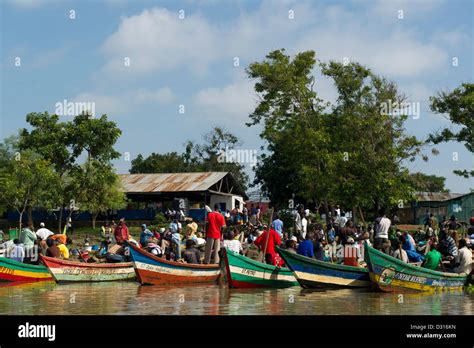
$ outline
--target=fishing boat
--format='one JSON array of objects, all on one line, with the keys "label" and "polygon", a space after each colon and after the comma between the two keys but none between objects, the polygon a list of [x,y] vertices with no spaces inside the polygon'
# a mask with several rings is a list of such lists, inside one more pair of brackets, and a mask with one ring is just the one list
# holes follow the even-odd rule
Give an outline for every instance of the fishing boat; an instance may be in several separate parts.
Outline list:
[{"label": "fishing boat", "polygon": [[138,281],[142,284],[181,284],[198,283],[215,282],[219,279],[221,272],[219,265],[215,264],[189,264],[180,262],[170,261],[158,257],[150,253],[131,244],[128,244],[130,248],[130,254]]},{"label": "fishing boat", "polygon": [[450,290],[461,290],[467,282],[468,275],[464,274],[451,273],[436,271],[406,263],[371,247],[365,244],[365,258],[369,269],[371,282],[380,290],[389,292],[412,291],[427,291]]},{"label": "fishing boat", "polygon": [[351,288],[364,287],[370,287],[371,284],[368,270],[366,268],[343,265],[321,261],[290,252],[277,247],[277,252],[281,255],[289,269],[293,270],[295,277],[302,288],[342,288],[347,287]]},{"label": "fishing boat", "polygon": [[135,279],[135,274],[133,266],[131,262],[123,263],[88,263],[69,261],[40,255],[43,262],[48,268],[56,282],[102,282],[109,281],[130,280]]},{"label": "fishing boat", "polygon": [[27,264],[12,260],[4,257],[0,257],[0,281],[12,282],[15,281],[27,282],[48,281],[53,281],[53,277],[46,267],[42,265],[35,265]]},{"label": "fishing boat", "polygon": [[223,261],[227,282],[230,288],[284,288],[298,285],[298,283],[290,269],[286,268],[282,268],[256,261],[225,248],[222,249]]}]

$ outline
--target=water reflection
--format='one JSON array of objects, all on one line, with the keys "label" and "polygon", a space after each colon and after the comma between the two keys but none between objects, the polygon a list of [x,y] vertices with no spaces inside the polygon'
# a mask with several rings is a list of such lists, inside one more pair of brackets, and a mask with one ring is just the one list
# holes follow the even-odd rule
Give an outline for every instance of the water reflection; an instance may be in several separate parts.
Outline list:
[{"label": "water reflection", "polygon": [[0,284],[0,314],[11,314],[30,315],[41,314],[90,315],[94,314],[115,315],[250,315],[254,314],[273,315],[387,315],[403,315],[426,314],[438,315],[473,314],[474,293],[453,292],[430,294],[420,293],[403,295],[350,289],[330,290],[307,290],[296,287],[285,289],[229,289],[222,285],[199,285],[178,287],[162,286],[141,286],[134,282],[89,283],[57,285],[53,282],[20,284],[8,283]]}]

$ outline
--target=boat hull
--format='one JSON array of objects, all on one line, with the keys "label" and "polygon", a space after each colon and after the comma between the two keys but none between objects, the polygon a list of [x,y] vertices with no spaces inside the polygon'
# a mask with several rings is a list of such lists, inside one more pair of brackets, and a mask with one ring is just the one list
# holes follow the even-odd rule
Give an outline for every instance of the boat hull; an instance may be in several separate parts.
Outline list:
[{"label": "boat hull", "polygon": [[98,264],[75,262],[69,261],[43,256],[41,257],[44,263],[48,268],[52,275],[55,281],[59,283],[64,282],[101,282],[112,281],[131,280],[136,278],[132,263],[109,263]]},{"label": "boat hull", "polygon": [[467,275],[463,274],[450,273],[435,271],[421,267],[408,264],[366,245],[365,248],[365,255],[370,273],[370,278],[373,284],[380,290],[387,292],[400,292],[439,291],[462,290],[467,280]]},{"label": "boat hull", "polygon": [[298,284],[291,270],[287,268],[281,268],[259,262],[246,257],[224,248],[222,249],[223,255],[223,261],[229,287],[234,288],[285,288],[295,286],[299,285]]},{"label": "boat hull", "polygon": [[304,256],[289,252],[283,249],[277,248],[278,252],[284,260],[287,266],[293,271],[296,278],[300,285],[304,288],[359,288],[370,287],[371,284],[368,270],[364,268],[335,264],[312,259]]},{"label": "boat hull", "polygon": [[53,277],[47,268],[41,265],[32,265],[19,262],[4,257],[0,257],[0,281],[5,282],[26,282],[49,281],[53,281]]},{"label": "boat hull", "polygon": [[130,253],[137,278],[141,284],[157,285],[170,284],[183,284],[206,283],[216,282],[219,278],[221,274],[221,268],[217,265],[189,264],[179,262],[169,261],[159,258],[154,255],[136,247],[130,244]]}]

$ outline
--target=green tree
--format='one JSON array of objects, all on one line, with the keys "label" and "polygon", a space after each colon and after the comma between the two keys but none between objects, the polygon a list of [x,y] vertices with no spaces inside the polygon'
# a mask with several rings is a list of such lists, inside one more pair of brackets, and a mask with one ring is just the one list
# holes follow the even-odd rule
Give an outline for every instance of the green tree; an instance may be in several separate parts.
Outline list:
[{"label": "green tree", "polygon": [[49,206],[52,199],[50,188],[53,187],[57,179],[56,173],[50,163],[31,151],[24,151],[14,155],[5,165],[0,168],[0,199],[3,205],[9,208],[13,209],[19,213],[19,228],[21,229],[23,216],[27,208],[37,206]]},{"label": "green tree", "polygon": [[185,144],[185,151],[180,154],[176,152],[171,152],[162,154],[154,153],[145,158],[140,154],[132,161],[130,173],[134,174],[141,173],[166,173],[189,172],[221,171],[230,172],[242,190],[246,189],[248,177],[244,170],[244,166],[240,163],[226,161],[225,158],[226,151],[234,150],[239,143],[239,141],[237,137],[224,129],[216,127],[203,136],[203,142],[199,144],[189,141]]},{"label": "green tree", "polygon": [[[428,141],[437,144],[442,142],[457,141],[461,143],[472,153],[474,152],[474,84],[470,83],[464,83],[459,87],[450,92],[441,92],[436,96],[430,97],[431,105],[431,110],[436,113],[448,114],[449,119],[454,125],[458,127],[457,131],[450,128],[445,128],[433,133],[429,136]],[[454,173],[467,178],[474,175],[474,169],[470,170],[455,170]]]},{"label": "green tree", "polygon": [[409,180],[412,186],[416,191],[425,192],[449,192],[449,190],[445,188],[445,182],[446,178],[441,176],[429,175],[419,172],[416,173],[410,173]]},{"label": "green tree", "polygon": [[89,212],[92,216],[92,226],[95,230],[96,224],[96,219],[100,213],[105,213],[110,209],[118,209],[123,208],[126,204],[127,200],[119,179],[110,165],[102,163],[96,160],[90,160],[78,168],[75,169],[74,174],[77,196],[77,205],[81,210]]},{"label": "green tree", "polygon": [[324,204],[327,211],[330,204],[343,202],[346,206],[357,208],[360,212],[383,205],[389,206],[411,197],[411,188],[408,183],[408,171],[401,165],[405,160],[412,159],[420,152],[420,142],[415,138],[405,134],[403,125],[408,116],[381,112],[381,105],[389,100],[400,102],[405,101],[393,83],[375,75],[368,69],[356,63],[346,65],[335,62],[319,65],[323,74],[332,79],[338,92],[337,102],[332,105],[320,99],[312,88],[316,82],[312,73],[316,65],[315,53],[311,51],[299,53],[292,60],[282,49],[268,53],[264,61],[251,64],[247,70],[248,77],[256,79],[255,90],[261,99],[251,116],[248,125],[263,124],[263,130],[260,135],[267,142],[267,153],[262,156],[256,170],[255,184],[259,184],[275,204],[285,204],[293,193],[307,202],[312,201],[318,206]]}]

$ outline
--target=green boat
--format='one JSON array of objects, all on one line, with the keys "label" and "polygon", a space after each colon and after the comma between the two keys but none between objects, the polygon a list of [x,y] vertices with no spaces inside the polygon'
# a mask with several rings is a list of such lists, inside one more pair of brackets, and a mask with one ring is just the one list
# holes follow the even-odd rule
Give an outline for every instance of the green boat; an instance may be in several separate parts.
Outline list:
[{"label": "green boat", "polygon": [[366,244],[364,252],[365,259],[368,265],[371,282],[378,288],[383,291],[391,292],[408,291],[428,291],[451,290],[462,290],[467,281],[468,274],[461,274],[436,271],[406,263],[400,260],[375,249]]},{"label": "green boat", "polygon": [[222,249],[223,261],[228,285],[232,288],[284,288],[298,285],[298,283],[290,269],[286,268],[282,268],[256,261],[234,252],[228,249],[224,248]]}]

